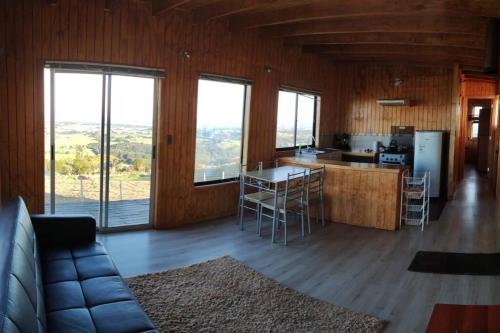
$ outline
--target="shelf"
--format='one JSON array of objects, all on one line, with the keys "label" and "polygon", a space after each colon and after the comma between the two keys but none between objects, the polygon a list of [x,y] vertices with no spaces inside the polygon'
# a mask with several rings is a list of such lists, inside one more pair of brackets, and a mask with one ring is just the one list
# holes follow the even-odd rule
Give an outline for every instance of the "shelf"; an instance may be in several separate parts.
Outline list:
[{"label": "shelf", "polygon": [[425,172],[422,177],[406,176],[402,175],[401,204],[401,219],[399,223],[412,226],[421,226],[423,232],[425,223],[428,222],[429,200],[429,173]]},{"label": "shelf", "polygon": [[424,179],[422,178],[410,178],[406,181],[408,185],[415,186],[423,186],[424,184]]},{"label": "shelf", "polygon": [[418,226],[422,225],[426,220],[427,214],[424,213],[421,218],[412,218],[402,217],[402,219],[405,223],[405,225]]},{"label": "shelf", "polygon": [[425,209],[426,207],[426,203],[419,205],[412,205],[410,204],[406,205],[406,207],[407,211],[412,212],[419,212]]},{"label": "shelf", "polygon": [[406,195],[407,199],[422,199],[424,195],[425,191],[422,189],[408,188],[410,189],[403,190],[403,191]]}]

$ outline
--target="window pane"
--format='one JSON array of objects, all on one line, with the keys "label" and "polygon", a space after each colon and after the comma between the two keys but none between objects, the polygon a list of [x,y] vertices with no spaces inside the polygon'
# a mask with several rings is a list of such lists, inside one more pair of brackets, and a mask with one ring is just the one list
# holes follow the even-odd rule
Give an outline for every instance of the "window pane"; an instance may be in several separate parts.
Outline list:
[{"label": "window pane", "polygon": [[243,126],[243,112],[245,100],[245,84],[239,84],[200,79],[198,86],[197,117],[196,144],[195,169],[194,183],[219,180],[238,177],[241,160]]},{"label": "window pane", "polygon": [[276,143],[276,148],[294,147],[295,145],[294,141],[295,121],[296,94],[291,92],[279,91],[278,108],[277,124]]},{"label": "window pane", "polygon": [[308,95],[299,94],[298,99],[297,129],[297,134],[296,145],[311,145],[313,142],[314,117],[314,113],[315,101],[314,96]]},{"label": "window pane", "polygon": [[473,123],[472,126],[472,138],[477,138],[478,136],[478,129],[479,123]]},{"label": "window pane", "polygon": [[478,117],[480,116],[480,112],[482,108],[482,106],[475,106],[473,109],[473,117]]}]

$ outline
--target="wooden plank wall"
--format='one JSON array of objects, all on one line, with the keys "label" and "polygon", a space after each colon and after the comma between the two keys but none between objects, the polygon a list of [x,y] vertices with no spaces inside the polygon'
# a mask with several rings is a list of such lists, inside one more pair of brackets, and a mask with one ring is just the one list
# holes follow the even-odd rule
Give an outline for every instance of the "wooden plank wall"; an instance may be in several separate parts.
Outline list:
[{"label": "wooden plank wall", "polygon": [[[270,159],[274,151],[275,139],[277,92],[280,84],[324,92],[322,109],[327,109],[332,89],[325,88],[328,64],[311,55],[303,55],[298,47],[284,47],[280,41],[261,39],[255,31],[229,32],[225,21],[194,24],[190,15],[177,10],[160,17],[152,17],[150,5],[137,0],[123,0],[118,8],[108,11],[104,10],[105,0],[58,0],[56,5],[50,6],[39,0],[0,1],[0,141],[2,148],[0,152],[2,184],[2,197],[7,198],[22,194],[32,212],[42,212],[44,199],[43,90],[43,64],[45,60],[78,61],[164,68],[167,76],[162,85],[159,124],[157,195],[155,226],[159,228],[175,226],[235,213],[238,187],[235,183],[197,188],[193,187],[197,80],[198,72],[205,72],[251,79],[253,84],[249,131],[249,148],[248,155],[250,160]],[[188,49],[192,55],[188,60],[178,55],[181,49]],[[173,144],[167,145],[165,139],[167,134],[173,135]],[[271,66],[271,73],[264,72],[264,66]]]},{"label": "wooden plank wall", "polygon": [[[452,94],[452,68],[391,66],[375,65],[355,65],[343,64],[334,66],[333,79],[335,84],[334,99],[332,107],[334,111],[328,118],[329,125],[324,124],[323,131],[333,133],[370,134],[389,134],[392,125],[402,125],[413,126],[417,129],[442,130],[449,130],[451,126]],[[385,107],[377,104],[376,100],[382,98],[402,98],[409,98],[414,104],[410,107]],[[401,78],[404,82],[399,86],[395,86],[393,82],[394,78]]]}]

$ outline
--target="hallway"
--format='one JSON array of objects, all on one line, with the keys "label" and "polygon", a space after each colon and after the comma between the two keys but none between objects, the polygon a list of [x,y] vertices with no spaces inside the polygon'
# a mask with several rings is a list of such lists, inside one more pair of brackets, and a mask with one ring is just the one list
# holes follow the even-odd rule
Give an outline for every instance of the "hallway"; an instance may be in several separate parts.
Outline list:
[{"label": "hallway", "polygon": [[234,218],[227,218],[173,230],[128,232],[99,236],[111,253],[120,271],[127,276],[185,266],[225,255],[230,255],[262,273],[294,289],[326,301],[354,310],[370,314],[389,321],[386,332],[423,332],[426,326],[435,303],[475,304],[500,304],[500,277],[486,276],[464,276],[429,274],[409,272],[407,268],[416,252],[422,250],[461,252],[491,252],[498,251],[499,222],[495,217],[494,197],[488,187],[487,179],[468,169],[465,179],[459,186],[454,199],[447,204],[439,220],[430,222],[424,232],[412,227],[404,227],[402,231],[393,232],[355,227],[336,223],[328,224],[326,228],[315,226],[312,235],[302,240],[297,238],[299,228],[290,230],[291,238],[288,246],[270,244],[269,224],[261,239],[255,234],[254,223],[248,223],[248,228],[241,233],[234,222]]}]

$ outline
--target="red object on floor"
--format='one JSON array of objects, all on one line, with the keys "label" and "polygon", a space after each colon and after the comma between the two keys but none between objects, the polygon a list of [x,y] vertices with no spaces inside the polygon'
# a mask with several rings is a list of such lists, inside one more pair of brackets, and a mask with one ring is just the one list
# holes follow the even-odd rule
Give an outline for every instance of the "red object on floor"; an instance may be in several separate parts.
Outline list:
[{"label": "red object on floor", "polygon": [[431,317],[427,326],[426,333],[477,333],[500,332],[500,305],[494,305],[490,306],[484,305],[464,305],[442,304],[435,304]]}]

